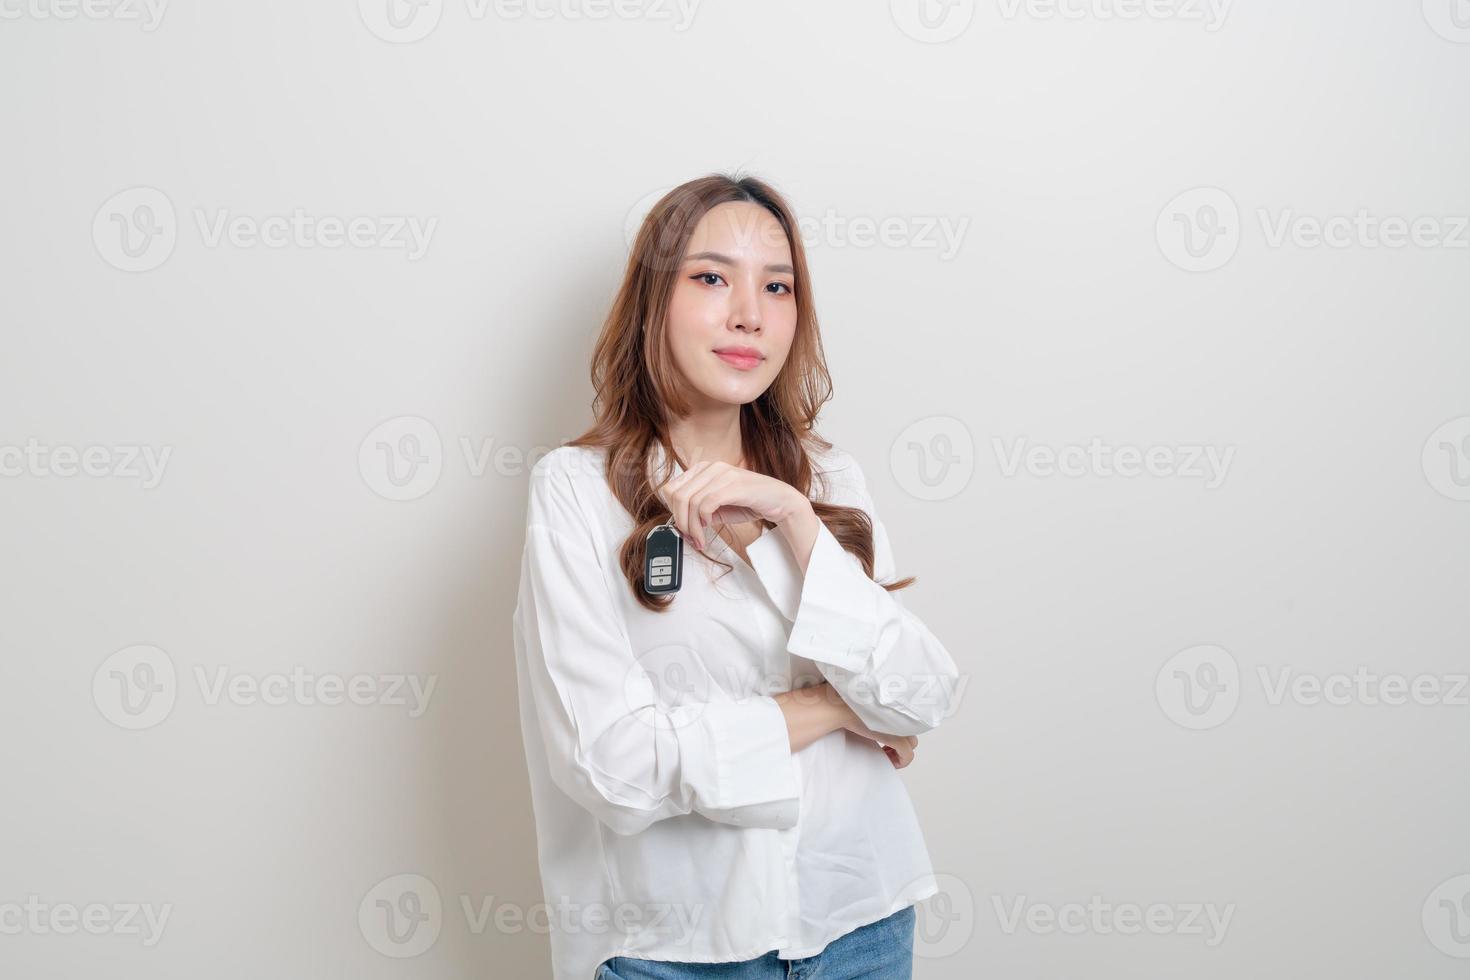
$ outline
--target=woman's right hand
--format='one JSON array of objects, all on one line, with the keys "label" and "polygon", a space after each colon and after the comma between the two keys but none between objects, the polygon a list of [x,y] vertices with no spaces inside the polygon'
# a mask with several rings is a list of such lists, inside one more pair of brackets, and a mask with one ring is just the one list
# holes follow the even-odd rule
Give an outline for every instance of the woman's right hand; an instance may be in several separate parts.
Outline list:
[{"label": "woman's right hand", "polygon": [[[843,727],[864,738],[871,740],[884,750],[894,767],[900,769],[905,767],[913,761],[918,741],[917,736],[900,736],[876,732],[869,728],[846,703],[842,702],[844,712]],[[830,696],[840,700],[840,696],[836,690],[827,685]]]},{"label": "woman's right hand", "polygon": [[830,683],[822,682],[773,695],[786,717],[792,751],[800,750],[825,734],[842,729],[849,730],[882,748],[895,768],[904,768],[912,762],[917,744],[917,736],[898,736],[874,732],[864,723]]},{"label": "woman's right hand", "polygon": [[878,744],[885,751],[894,767],[901,770],[913,761],[918,741],[917,736],[900,736],[874,732],[853,713],[851,723],[844,726],[851,731]]}]

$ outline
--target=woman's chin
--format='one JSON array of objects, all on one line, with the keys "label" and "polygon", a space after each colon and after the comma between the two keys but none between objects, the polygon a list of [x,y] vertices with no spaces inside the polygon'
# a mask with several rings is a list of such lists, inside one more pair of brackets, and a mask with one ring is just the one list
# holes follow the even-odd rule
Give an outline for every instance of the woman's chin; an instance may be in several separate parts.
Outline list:
[{"label": "woman's chin", "polygon": [[739,407],[757,399],[767,386],[750,383],[749,381],[733,383],[727,381],[719,384],[698,385],[699,394],[708,402],[733,407]]}]

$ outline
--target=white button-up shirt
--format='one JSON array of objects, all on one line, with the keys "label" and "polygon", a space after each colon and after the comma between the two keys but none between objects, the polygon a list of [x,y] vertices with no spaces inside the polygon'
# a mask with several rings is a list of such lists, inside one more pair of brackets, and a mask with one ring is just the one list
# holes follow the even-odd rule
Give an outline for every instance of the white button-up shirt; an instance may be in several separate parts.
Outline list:
[{"label": "white button-up shirt", "polygon": [[613,956],[696,962],[740,962],[776,950],[783,959],[815,955],[834,939],[936,893],[937,885],[914,810],[898,772],[877,744],[842,729],[793,753],[775,693],[827,679],[873,731],[913,735],[931,730],[953,711],[959,673],[950,654],[900,599],[877,584],[897,578],[889,542],[856,461],[836,447],[817,456],[813,498],[862,508],[874,523],[875,579],[821,524],[805,575],[780,533],[768,528],[747,547],[748,563],[719,538],[713,548],[730,572],[685,541],[681,588],[667,611],[654,613],[635,601],[618,559],[634,521],[606,484],[604,450],[563,445],[543,458],[532,471],[520,586],[513,627],[521,716],[556,980],[590,980],[600,962]]}]

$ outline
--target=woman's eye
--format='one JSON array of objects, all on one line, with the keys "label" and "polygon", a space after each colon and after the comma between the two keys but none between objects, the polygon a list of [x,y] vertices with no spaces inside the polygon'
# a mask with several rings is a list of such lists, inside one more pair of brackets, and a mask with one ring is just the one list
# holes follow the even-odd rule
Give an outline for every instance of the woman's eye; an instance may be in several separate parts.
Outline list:
[{"label": "woman's eye", "polygon": [[786,283],[780,282],[774,282],[769,284],[769,286],[776,287],[775,292],[779,293],[791,293],[791,288]]},{"label": "woman's eye", "polygon": [[723,281],[719,274],[711,272],[706,272],[690,277],[696,280],[701,281],[706,285],[715,285]]}]

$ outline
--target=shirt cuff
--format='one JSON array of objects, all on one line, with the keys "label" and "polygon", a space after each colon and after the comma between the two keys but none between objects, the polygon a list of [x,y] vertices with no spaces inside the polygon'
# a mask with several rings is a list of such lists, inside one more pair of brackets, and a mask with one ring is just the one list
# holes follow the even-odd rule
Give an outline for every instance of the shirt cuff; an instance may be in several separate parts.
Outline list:
[{"label": "shirt cuff", "polygon": [[877,593],[883,588],[866,575],[858,558],[844,549],[825,524],[819,520],[817,534],[805,574],[801,572],[794,555],[776,530],[769,530],[747,546],[747,556],[771,599],[792,626],[787,649],[789,653],[861,673],[877,644],[878,626]]},{"label": "shirt cuff", "polygon": [[696,726],[707,744],[684,755],[684,764],[696,770],[685,775],[699,790],[696,811],[720,823],[787,830],[797,824],[801,791],[797,764],[791,752],[787,723],[781,707],[771,696],[759,696],[740,702],[724,702],[702,705]]}]

